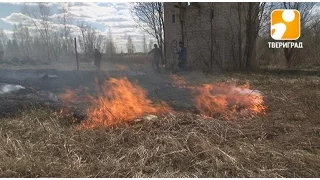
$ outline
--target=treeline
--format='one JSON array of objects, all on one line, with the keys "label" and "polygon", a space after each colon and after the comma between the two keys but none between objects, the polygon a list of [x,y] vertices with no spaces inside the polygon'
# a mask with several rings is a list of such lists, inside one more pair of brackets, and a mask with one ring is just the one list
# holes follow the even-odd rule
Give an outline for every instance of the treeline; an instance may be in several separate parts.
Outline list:
[{"label": "treeline", "polygon": [[69,7],[67,3],[60,3],[61,8],[59,14],[52,15],[50,8],[46,3],[39,2],[35,8],[30,9],[30,6],[24,6],[22,12],[25,16],[30,24],[26,25],[21,23],[17,25],[14,25],[12,37],[10,40],[3,30],[0,30],[0,50],[4,51],[4,56],[9,57],[21,58],[28,57],[41,60],[45,60],[50,62],[59,60],[63,56],[71,56],[75,54],[74,39],[76,36],[78,43],[77,50],[79,53],[88,54],[93,53],[93,49],[96,48],[102,52],[110,55],[116,53],[116,46],[113,41],[110,29],[108,36],[103,35],[90,25],[83,22],[78,22],[77,25],[71,25],[73,22],[69,12]]},{"label": "treeline", "polygon": [[[65,57],[74,56],[75,50],[75,43],[74,39],[76,38],[77,42],[77,51],[83,56],[92,56],[94,49],[97,49],[108,57],[112,56],[117,53],[124,53],[123,50],[118,48],[114,41],[110,27],[108,27],[107,35],[103,34],[89,24],[84,22],[74,22],[69,12],[69,3],[59,3],[59,14],[53,14],[48,3],[37,3],[37,6],[24,6],[22,12],[27,19],[28,25],[22,23],[14,25],[12,37],[10,37],[5,33],[3,29],[0,29],[0,58],[31,58],[36,60],[49,62],[56,61]],[[127,41],[126,50],[129,54],[136,52],[136,46],[131,36],[129,34]],[[143,52],[147,52],[151,48],[147,48],[146,36],[143,36],[142,43]],[[152,47],[152,41],[149,42],[149,47]]]},{"label": "treeline", "polygon": [[97,47],[100,51],[109,55],[116,53],[116,46],[113,41],[113,40],[110,28],[109,31],[108,36],[103,35],[94,28],[84,22],[80,22],[76,25],[70,25],[73,23],[72,18],[69,13],[69,7],[68,3],[60,3],[60,11],[58,15],[53,16],[50,10],[50,6],[46,3],[37,3],[37,6],[31,7],[25,5],[22,11],[23,14],[30,18],[31,24],[25,25],[21,23],[17,25],[14,25],[12,38],[9,38],[1,28],[0,33],[0,51],[3,51],[3,55],[7,57],[12,57],[19,58],[30,57],[35,59],[51,61],[58,60],[63,56],[73,56],[75,51],[74,42],[74,38],[76,37],[78,42],[77,51],[84,54],[89,54],[93,53],[93,49]]}]

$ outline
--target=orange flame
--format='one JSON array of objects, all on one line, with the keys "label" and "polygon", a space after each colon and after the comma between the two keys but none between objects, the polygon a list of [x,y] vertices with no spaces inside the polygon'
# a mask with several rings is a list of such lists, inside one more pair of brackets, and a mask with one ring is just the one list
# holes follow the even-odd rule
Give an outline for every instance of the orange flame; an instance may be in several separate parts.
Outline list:
[{"label": "orange flame", "polygon": [[183,88],[187,88],[187,83],[184,79],[184,78],[177,75],[170,75],[170,78],[174,87]]},{"label": "orange flame", "polygon": [[54,115],[58,118],[63,118],[68,116],[69,114],[70,116],[71,110],[68,108],[63,108],[62,110],[61,108],[59,112],[55,112]]},{"label": "orange flame", "polygon": [[67,104],[72,103],[77,103],[81,102],[81,100],[80,102],[81,98],[79,98],[80,93],[80,89],[73,90],[69,89],[66,89],[64,94],[61,94],[59,97],[63,102]]},{"label": "orange flame", "polygon": [[253,116],[265,113],[266,107],[264,104],[263,97],[259,92],[249,89],[249,83],[238,87],[234,84],[229,84],[221,83],[219,84],[205,84],[201,87],[197,87],[196,90],[199,94],[195,97],[195,104],[197,108],[201,113],[203,115],[212,117],[217,116],[222,116],[228,119],[232,119],[240,116],[244,117]]},{"label": "orange flame", "polygon": [[[112,78],[110,80],[105,82],[98,92],[98,96],[87,95],[87,98],[92,106],[87,109],[88,120],[81,122],[80,128],[89,128],[106,127],[111,126],[116,124],[128,122],[136,119],[148,114],[161,114],[170,110],[170,109],[166,104],[158,105],[154,105],[151,101],[147,99],[146,92],[142,88],[137,85],[132,84],[127,78],[122,78],[118,79]],[[71,93],[68,89],[65,96],[68,101],[71,98],[73,101],[70,102],[76,102],[79,100],[74,100],[76,92]]]}]

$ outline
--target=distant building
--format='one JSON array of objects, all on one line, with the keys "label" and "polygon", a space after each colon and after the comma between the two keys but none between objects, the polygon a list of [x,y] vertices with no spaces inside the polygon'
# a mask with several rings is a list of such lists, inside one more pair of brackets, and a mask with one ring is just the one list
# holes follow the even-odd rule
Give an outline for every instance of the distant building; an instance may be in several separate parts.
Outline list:
[{"label": "distant building", "polygon": [[[248,3],[240,3],[242,8],[239,8],[239,3],[218,3],[208,2],[194,3],[196,2],[188,3],[184,2],[180,3],[176,2],[165,2],[164,5],[165,33],[166,54],[167,64],[170,65],[173,59],[177,58],[174,52],[176,52],[178,47],[179,41],[184,41],[185,46],[187,47],[188,61],[188,66],[195,68],[203,68],[210,65],[211,53],[211,47],[213,56],[212,57],[215,61],[213,64],[214,67],[220,66],[225,70],[233,70],[237,65],[239,56],[239,52],[244,52],[245,34],[245,17],[243,12]],[[241,40],[241,50],[239,47],[239,36]]]}]

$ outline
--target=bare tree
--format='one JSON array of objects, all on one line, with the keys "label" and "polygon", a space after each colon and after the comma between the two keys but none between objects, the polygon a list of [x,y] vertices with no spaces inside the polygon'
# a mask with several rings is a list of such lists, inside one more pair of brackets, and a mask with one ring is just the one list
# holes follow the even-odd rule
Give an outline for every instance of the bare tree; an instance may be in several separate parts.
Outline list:
[{"label": "bare tree", "polygon": [[96,37],[97,33],[96,35],[96,30],[89,25],[88,25],[86,29],[86,38],[87,48],[88,52],[90,52],[94,50],[92,49],[99,48],[95,46],[97,38]]},{"label": "bare tree", "polygon": [[133,4],[132,13],[133,14],[135,18],[134,19],[136,22],[138,27],[155,38],[160,47],[160,49],[163,49],[164,45],[164,6],[163,2],[139,2]]},{"label": "bare tree", "polygon": [[13,35],[19,46],[20,51],[20,55],[25,56],[31,56],[32,47],[31,49],[32,37],[30,35],[28,27],[25,26],[20,23],[17,27],[17,25],[14,25],[13,31]]},{"label": "bare tree", "polygon": [[59,60],[59,59],[61,56],[65,46],[64,36],[62,31],[55,31],[57,32],[53,32],[52,35],[51,46],[53,55],[56,61]]},{"label": "bare tree", "polygon": [[13,38],[12,40],[8,40],[6,47],[6,51],[8,56],[15,57],[20,57],[20,51],[19,46],[16,39]]},{"label": "bare tree", "polygon": [[83,52],[87,52],[87,47],[86,43],[87,45],[86,38],[86,26],[84,22],[79,22],[78,25],[77,25],[80,30],[79,41],[80,47],[82,47]]},{"label": "bare tree", "polygon": [[101,49],[103,40],[104,39],[102,35],[97,32],[96,29],[93,28],[89,25],[82,22],[78,24],[81,34],[79,38],[80,41],[79,42],[81,46],[84,53],[88,55],[93,53],[93,49]]},{"label": "bare tree", "polygon": [[244,52],[244,56],[243,63],[244,69],[253,68],[254,64],[253,62],[255,59],[254,55],[255,51],[256,44],[256,40],[263,24],[262,24],[268,16],[266,14],[265,7],[266,3],[262,2],[261,3],[257,2],[249,2],[247,6],[245,16],[245,27],[246,31],[245,32],[246,36],[246,40]]},{"label": "bare tree", "polygon": [[[300,13],[300,22],[301,29],[305,28],[306,24],[311,21],[311,14],[312,10],[316,4],[317,3],[303,2],[284,2],[279,4],[281,8],[288,9],[295,9],[299,11]],[[294,48],[284,48],[284,53],[288,67],[291,66],[292,60],[293,60]],[[300,39],[303,38],[303,33],[300,37]]]},{"label": "bare tree", "polygon": [[73,38],[71,37],[70,36],[71,29],[69,24],[73,23],[72,22],[71,15],[70,17],[69,10],[70,4],[67,2],[61,2],[63,3],[59,3],[61,10],[60,8],[60,12],[62,15],[59,19],[61,23],[63,26],[63,48],[65,53],[68,54],[71,52],[73,52]]},{"label": "bare tree", "polygon": [[51,44],[50,40],[51,24],[49,16],[50,18],[50,8],[48,4],[46,3],[38,3],[38,5],[36,9],[29,9],[29,8],[26,4],[24,7],[23,12],[28,15],[36,28],[40,34],[42,39],[45,43],[47,51],[48,61],[51,62],[51,58],[50,45]]},{"label": "bare tree", "polygon": [[31,48],[32,46],[32,49],[36,49],[36,52],[35,50],[31,51],[31,56],[38,59],[42,59],[47,56],[46,51],[46,47],[45,43],[42,39],[42,38],[39,34],[35,34],[33,37]]},{"label": "bare tree", "polygon": [[128,39],[127,46],[127,50],[128,54],[133,54],[135,50],[135,48],[131,37],[129,34]]},{"label": "bare tree", "polygon": [[92,39],[93,43],[93,48],[99,49],[101,50],[103,45],[103,41],[105,38],[105,36],[100,33],[100,32],[95,29],[93,29],[93,33],[94,31]]},{"label": "bare tree", "polygon": [[247,3],[237,3],[235,8],[236,8],[237,25],[235,27],[229,20],[231,39],[232,42],[231,45],[232,46],[231,51],[233,56],[233,60],[235,64],[235,69],[240,70],[245,70],[252,69],[256,65],[255,60],[256,60],[255,56],[256,52],[256,41],[258,37],[260,31],[265,25],[267,18],[270,18],[269,13],[265,9],[266,3],[252,2]]},{"label": "bare tree", "polygon": [[113,40],[112,33],[110,28],[109,26],[108,35],[106,39],[106,43],[105,41],[106,45],[105,46],[107,56],[113,56],[116,52],[116,48]]},{"label": "bare tree", "polygon": [[146,37],[147,36],[143,35],[143,42],[142,40],[143,45],[142,43],[143,51],[145,53],[147,53],[147,48]]},{"label": "bare tree", "polygon": [[12,52],[12,41],[10,40],[8,40],[5,46],[6,57],[7,56],[11,56]]},{"label": "bare tree", "polygon": [[314,38],[315,45],[316,44],[318,44],[319,46],[320,40],[320,18],[314,18],[316,19],[312,20],[311,25],[311,31]]},{"label": "bare tree", "polygon": [[0,32],[0,51],[4,51],[5,49],[6,43],[8,39],[8,38],[5,33],[3,29],[1,27]]}]

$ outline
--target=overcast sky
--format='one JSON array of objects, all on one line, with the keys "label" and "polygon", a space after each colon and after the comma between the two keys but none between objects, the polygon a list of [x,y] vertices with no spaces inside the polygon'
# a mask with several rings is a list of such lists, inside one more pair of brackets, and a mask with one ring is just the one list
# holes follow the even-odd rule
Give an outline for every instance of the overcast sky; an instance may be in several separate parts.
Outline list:
[{"label": "overcast sky", "polygon": [[[74,30],[76,30],[76,24],[82,21],[90,24],[102,33],[106,34],[109,30],[108,28],[110,27],[113,37],[115,43],[119,51],[123,50],[125,53],[126,49],[125,43],[126,44],[128,36],[131,35],[136,46],[137,51],[142,51],[142,44],[143,32],[139,29],[135,27],[135,23],[132,16],[130,12],[130,3],[118,2],[120,3],[106,2],[100,2],[96,3],[88,2],[82,2],[78,3],[74,2],[70,2],[69,13],[72,19],[72,25]],[[22,23],[27,26],[32,26],[32,22],[28,16],[22,14],[24,3],[14,2],[0,2],[0,28],[4,29],[7,34],[12,34],[13,25],[16,24]],[[61,7],[56,3],[50,3],[50,7],[52,15],[52,17],[57,17],[60,13],[59,8]],[[34,3],[29,3],[27,5],[31,8],[33,8],[38,4]],[[55,22],[54,26],[62,26],[57,22]],[[149,43],[149,38],[153,40],[150,36],[147,36]]]}]

